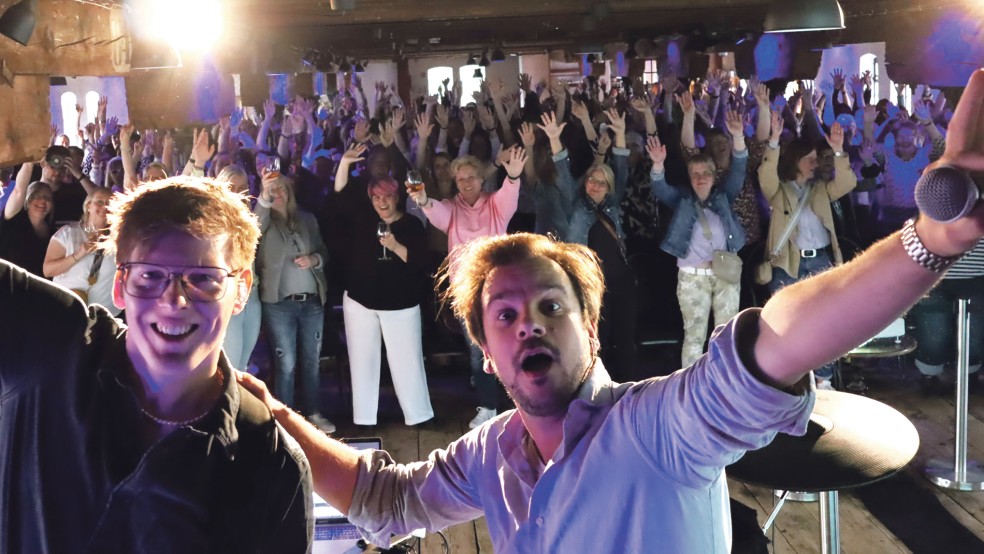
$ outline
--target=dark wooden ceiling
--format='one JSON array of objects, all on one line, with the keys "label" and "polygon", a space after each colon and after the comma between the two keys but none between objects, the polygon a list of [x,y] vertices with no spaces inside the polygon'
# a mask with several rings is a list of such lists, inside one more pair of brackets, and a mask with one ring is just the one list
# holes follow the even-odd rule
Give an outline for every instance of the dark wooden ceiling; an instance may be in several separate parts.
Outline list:
[{"label": "dark wooden ceiling", "polygon": [[[734,40],[747,32],[759,33],[770,0],[355,0],[355,9],[347,11],[332,11],[329,0],[237,0],[237,11],[243,19],[243,35],[301,49],[331,50],[367,57],[415,56],[446,52],[474,52],[499,42],[507,52],[520,53],[552,47],[586,51],[606,43],[680,33],[699,36],[698,41],[707,45]],[[978,0],[841,0],[848,22],[890,17],[903,12],[938,9],[942,6]]]}]

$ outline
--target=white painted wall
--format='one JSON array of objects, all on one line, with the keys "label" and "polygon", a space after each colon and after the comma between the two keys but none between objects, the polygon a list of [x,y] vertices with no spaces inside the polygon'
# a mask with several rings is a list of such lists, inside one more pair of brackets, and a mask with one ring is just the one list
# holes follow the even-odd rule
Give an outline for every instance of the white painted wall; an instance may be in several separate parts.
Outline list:
[{"label": "white painted wall", "polygon": [[878,98],[891,97],[894,101],[894,96],[885,64],[885,42],[879,42],[848,45],[825,49],[822,54],[821,64],[816,79],[818,83],[825,80],[831,80],[830,74],[837,68],[842,69],[846,75],[860,74],[860,56],[871,53],[877,56],[879,69]]}]

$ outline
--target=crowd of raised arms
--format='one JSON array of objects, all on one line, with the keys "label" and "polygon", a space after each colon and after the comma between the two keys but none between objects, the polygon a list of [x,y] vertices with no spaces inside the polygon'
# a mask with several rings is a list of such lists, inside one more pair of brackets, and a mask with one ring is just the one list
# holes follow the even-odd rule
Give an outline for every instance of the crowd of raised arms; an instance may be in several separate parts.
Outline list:
[{"label": "crowd of raised arms", "polygon": [[[709,322],[724,323],[743,306],[765,301],[742,292],[757,283],[771,291],[837,264],[917,214],[912,192],[923,168],[941,155],[951,111],[942,92],[916,85],[911,112],[888,98],[873,103],[871,75],[850,75],[838,70],[819,82],[801,81],[787,100],[787,81],[740,80],[718,70],[693,81],[665,73],[656,84],[588,77],[576,82],[536,83],[521,73],[517,89],[495,80],[485,81],[473,98],[461,98],[461,83],[445,82],[438,95],[402,99],[387,82],[366,86],[354,75],[338,93],[238,109],[204,130],[137,129],[106,116],[107,98],[102,99],[94,122],[80,122],[78,139],[62,135],[54,126],[46,159],[4,171],[0,257],[61,284],[114,311],[110,293],[116,263],[97,248],[111,196],[177,174],[214,176],[246,195],[263,231],[256,262],[257,285],[245,311],[234,318],[224,345],[232,366],[246,370],[262,324],[270,339],[277,396],[328,430],[333,425],[320,415],[315,391],[326,304],[343,306],[353,377],[353,416],[356,424],[375,425],[382,340],[408,426],[433,418],[424,371],[422,329],[434,321],[433,274],[451,249],[476,237],[526,230],[589,246],[599,257],[606,282],[599,336],[603,360],[616,381],[642,379],[635,362],[639,285],[652,281],[633,260],[661,251],[675,258],[678,300],[683,318],[682,363],[687,367],[703,353]],[[479,395],[478,425],[498,411],[496,379],[482,370],[481,352],[472,344],[472,369]],[[293,401],[295,369],[304,394]],[[831,375],[820,368],[821,385]],[[646,293],[673,296],[670,290]]]}]

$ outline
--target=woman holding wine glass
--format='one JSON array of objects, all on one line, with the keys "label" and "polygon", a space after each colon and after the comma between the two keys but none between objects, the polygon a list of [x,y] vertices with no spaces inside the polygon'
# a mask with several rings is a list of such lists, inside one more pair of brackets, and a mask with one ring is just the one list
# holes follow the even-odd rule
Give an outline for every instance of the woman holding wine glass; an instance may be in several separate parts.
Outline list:
[{"label": "woman holding wine glass", "polygon": [[[327,433],[334,432],[335,426],[320,414],[318,401],[320,353],[324,321],[324,305],[327,299],[327,282],[324,271],[328,256],[315,216],[297,207],[291,179],[265,167],[261,174],[262,190],[254,209],[260,223],[261,235],[256,260],[262,306],[262,319],[270,336],[274,355],[276,395],[286,404],[296,409],[317,427]],[[300,375],[301,387],[301,402],[294,404],[294,382],[295,368]]]},{"label": "woman holding wine glass", "polygon": [[338,226],[346,235],[337,237],[345,292],[342,303],[353,395],[353,422],[358,425],[375,425],[377,421],[381,356],[381,347],[384,342],[395,391],[407,425],[415,425],[431,419],[434,415],[429,396],[423,358],[420,301],[434,258],[427,248],[423,225],[416,218],[407,216],[400,208],[398,183],[390,177],[376,178],[370,181],[365,194],[347,189],[350,165],[360,160],[365,147],[357,146],[348,150],[339,162],[335,183],[337,214],[343,221]]}]

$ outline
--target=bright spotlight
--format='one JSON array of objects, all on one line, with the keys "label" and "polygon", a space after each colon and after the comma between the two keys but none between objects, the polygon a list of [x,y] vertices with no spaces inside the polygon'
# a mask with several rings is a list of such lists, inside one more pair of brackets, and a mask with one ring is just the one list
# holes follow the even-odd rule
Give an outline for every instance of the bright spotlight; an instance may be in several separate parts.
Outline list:
[{"label": "bright spotlight", "polygon": [[139,27],[146,34],[165,40],[178,50],[185,51],[206,51],[219,41],[222,37],[224,26],[224,19],[220,0],[142,0],[135,8]]}]

